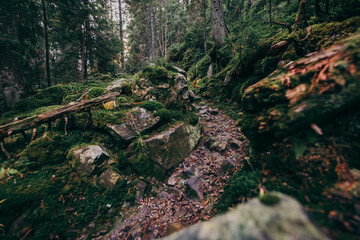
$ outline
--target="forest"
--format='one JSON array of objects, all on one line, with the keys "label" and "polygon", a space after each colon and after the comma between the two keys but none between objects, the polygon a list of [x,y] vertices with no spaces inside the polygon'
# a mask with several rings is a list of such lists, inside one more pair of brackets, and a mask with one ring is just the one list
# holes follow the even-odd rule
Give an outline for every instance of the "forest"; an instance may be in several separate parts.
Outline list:
[{"label": "forest", "polygon": [[360,239],[360,0],[0,0],[0,239],[109,239],[226,240],[337,239],[341,240]]}]

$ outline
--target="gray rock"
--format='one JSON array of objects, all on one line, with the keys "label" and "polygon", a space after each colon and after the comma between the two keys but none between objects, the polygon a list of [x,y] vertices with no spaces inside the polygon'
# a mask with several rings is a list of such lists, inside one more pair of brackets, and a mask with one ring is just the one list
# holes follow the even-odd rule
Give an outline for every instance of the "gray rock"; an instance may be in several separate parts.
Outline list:
[{"label": "gray rock", "polygon": [[220,137],[213,137],[215,138],[211,138],[209,144],[210,142],[210,150],[215,151],[221,152],[225,151],[226,147],[228,142],[226,141],[228,140]]},{"label": "gray rock", "polygon": [[193,176],[195,176],[196,172],[196,170],[194,166],[191,166],[187,168],[182,171],[182,174],[185,179],[187,179]]},{"label": "gray rock", "polygon": [[120,142],[125,141],[125,142],[129,141],[133,139],[137,136],[137,132],[140,133],[146,130],[148,130],[155,126],[159,122],[160,118],[158,117],[154,117],[152,113],[143,108],[138,107],[129,111],[126,118],[122,124],[118,125],[114,125],[108,124],[105,129],[116,139]]},{"label": "gray rock", "polygon": [[225,159],[222,163],[221,165],[221,169],[222,171],[226,171],[235,167],[235,163],[230,159]]},{"label": "gray rock", "polygon": [[12,107],[19,99],[20,95],[19,91],[20,92],[18,88],[14,86],[7,86],[3,88],[3,96],[5,103],[8,107]]},{"label": "gray rock", "polygon": [[217,217],[208,222],[199,223],[165,238],[167,240],[255,240],[299,240],[303,239],[312,240],[322,240],[328,239],[311,221],[300,204],[294,199],[279,193],[270,193],[277,196],[281,201],[272,206],[265,205],[258,199],[254,199],[244,205],[238,205],[236,208],[225,214]]},{"label": "gray rock", "polygon": [[243,143],[240,141],[236,139],[231,139],[229,142],[231,147],[235,149],[239,149],[241,147]]},{"label": "gray rock", "polygon": [[202,176],[200,175],[193,177],[187,181],[187,186],[196,192],[197,195],[200,200],[204,199],[203,194],[200,189],[203,183]]},{"label": "gray rock", "polygon": [[167,192],[165,191],[163,191],[159,193],[158,196],[159,199],[165,199],[166,200],[171,199],[171,195]]},{"label": "gray rock", "polygon": [[122,179],[122,176],[116,172],[115,172],[111,169],[107,169],[100,175],[99,179],[99,183],[111,189]]},{"label": "gray rock", "polygon": [[143,199],[143,197],[147,184],[143,181],[139,181],[136,187],[137,189],[136,198],[135,196],[136,202],[137,202]]},{"label": "gray rock", "polygon": [[87,175],[91,175],[94,169],[99,165],[101,165],[110,158],[110,156],[102,147],[95,145],[91,145],[83,147],[72,149],[70,153],[71,153],[72,159],[72,166],[76,168],[79,173],[83,173]]},{"label": "gray rock", "polygon": [[[146,146],[146,154],[148,158],[157,163],[164,168],[165,172],[177,166],[193,149],[197,145],[199,141],[201,136],[201,132],[199,124],[194,126],[190,124],[186,123],[181,123],[169,129],[150,138],[143,141]],[[134,148],[135,148],[134,144],[130,144],[127,151],[135,153]],[[131,156],[129,159],[133,159]]]},{"label": "gray rock", "polygon": [[106,89],[110,92],[117,92],[121,93],[123,88],[123,87],[128,86],[130,85],[131,81],[131,80],[124,78],[120,78],[122,79],[117,79],[112,82]]}]

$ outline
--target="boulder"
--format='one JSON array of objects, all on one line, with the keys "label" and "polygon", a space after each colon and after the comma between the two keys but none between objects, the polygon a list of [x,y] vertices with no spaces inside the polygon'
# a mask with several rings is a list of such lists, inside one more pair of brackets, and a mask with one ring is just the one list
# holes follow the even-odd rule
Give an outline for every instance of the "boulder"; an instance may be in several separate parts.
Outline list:
[{"label": "boulder", "polygon": [[[178,240],[182,239],[193,240],[216,240],[220,239],[225,240],[251,240],[255,239],[260,240],[295,240],[304,239],[313,240],[328,239],[311,221],[300,204],[292,198],[280,193],[269,193],[264,196],[262,201],[257,198],[250,201],[246,204],[241,204],[227,213],[217,217],[208,222],[199,223],[169,236],[164,239],[169,240]],[[276,201],[269,201],[269,199],[275,199]],[[267,201],[265,196],[270,196]]]},{"label": "boulder", "polygon": [[[146,158],[142,159],[149,159],[157,163],[165,172],[177,166],[192,150],[198,143],[200,139],[201,133],[199,124],[195,125],[196,126],[186,123],[180,123],[169,129],[150,138],[143,141],[143,143],[146,147],[144,151],[145,151]],[[135,154],[129,158],[131,160],[136,159],[136,153],[134,144],[133,143],[128,146],[128,152]]]},{"label": "boulder", "polygon": [[122,178],[120,174],[116,172],[109,168],[110,169],[106,169],[100,176],[99,179],[99,183],[111,189],[118,183],[121,178]]},{"label": "boulder", "polygon": [[190,178],[187,182],[187,186],[191,189],[196,192],[197,195],[200,200],[203,200],[203,192],[202,194],[201,189],[203,182],[203,180],[201,175],[200,175]]},{"label": "boulder", "polygon": [[117,140],[120,142],[127,142],[135,138],[139,132],[141,133],[152,128],[159,122],[160,118],[158,117],[154,117],[152,113],[143,108],[136,107],[128,112],[122,124],[116,125],[108,124],[105,129]]},{"label": "boulder", "polygon": [[140,98],[144,100],[156,100],[163,103],[166,107],[177,108],[190,109],[191,103],[195,101],[196,97],[194,93],[188,89],[186,76],[180,72],[173,72],[160,67],[149,67],[144,70],[143,77],[135,82],[134,91],[133,93]]},{"label": "boulder", "polygon": [[88,146],[74,149],[70,151],[72,158],[72,166],[76,168],[79,173],[83,173],[87,175],[91,175],[96,167],[103,164],[105,160],[106,161],[110,159],[110,155],[101,147],[97,145],[90,145]]},{"label": "boulder", "polygon": [[117,79],[112,82],[111,83],[106,89],[107,91],[112,92],[116,92],[123,93],[124,91],[128,91],[128,89],[131,84],[131,80],[124,78],[120,78],[122,79]]}]

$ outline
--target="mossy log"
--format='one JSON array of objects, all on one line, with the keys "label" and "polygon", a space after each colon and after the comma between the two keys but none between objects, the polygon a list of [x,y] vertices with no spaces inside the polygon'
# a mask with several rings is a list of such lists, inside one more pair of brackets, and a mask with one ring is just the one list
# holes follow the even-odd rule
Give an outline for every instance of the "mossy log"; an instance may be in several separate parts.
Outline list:
[{"label": "mossy log", "polygon": [[50,122],[56,119],[67,115],[73,113],[78,112],[85,111],[92,107],[103,103],[120,95],[118,92],[114,92],[109,94],[95,98],[89,100],[89,101],[77,103],[73,105],[69,105],[58,109],[53,110],[43,114],[37,115],[21,120],[15,121],[5,125],[0,126],[0,139],[31,129],[35,128],[41,124]]},{"label": "mossy log", "polygon": [[272,139],[275,137],[283,138],[307,128],[314,123],[321,123],[330,121],[335,116],[350,109],[356,109],[359,104],[360,98],[360,85],[359,52],[360,46],[359,35],[355,35],[339,44],[323,51],[314,53],[289,65],[285,68],[278,69],[268,77],[247,88],[242,100],[244,110],[239,120],[242,129],[250,140],[260,139],[260,135],[264,136],[269,134]]}]

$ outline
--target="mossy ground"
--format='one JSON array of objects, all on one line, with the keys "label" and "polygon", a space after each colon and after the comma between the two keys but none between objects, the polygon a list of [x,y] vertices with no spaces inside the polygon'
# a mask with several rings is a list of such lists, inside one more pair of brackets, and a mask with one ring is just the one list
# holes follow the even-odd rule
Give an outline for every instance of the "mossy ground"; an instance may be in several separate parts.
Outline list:
[{"label": "mossy ground", "polygon": [[[7,169],[16,169],[19,173],[15,175],[1,177],[0,199],[6,199],[4,203],[0,205],[0,222],[6,226],[2,236],[8,239],[20,237],[25,234],[22,230],[32,229],[28,237],[34,239],[41,239],[56,235],[62,238],[73,238],[79,235],[84,227],[88,228],[87,232],[91,234],[103,228],[109,229],[123,202],[132,200],[134,196],[134,186],[124,180],[111,190],[99,185],[88,179],[80,177],[74,170],[66,159],[67,152],[75,146],[82,144],[105,144],[108,148],[114,147],[111,139],[100,132],[73,130],[66,135],[62,132],[54,131],[47,132],[41,137],[34,141],[21,152],[17,160],[8,160],[0,165]],[[96,223],[91,228],[87,225],[92,222]],[[14,224],[15,219],[21,219],[18,224]]]}]

